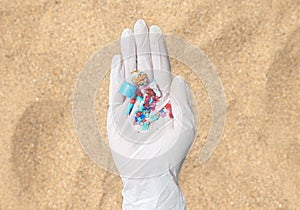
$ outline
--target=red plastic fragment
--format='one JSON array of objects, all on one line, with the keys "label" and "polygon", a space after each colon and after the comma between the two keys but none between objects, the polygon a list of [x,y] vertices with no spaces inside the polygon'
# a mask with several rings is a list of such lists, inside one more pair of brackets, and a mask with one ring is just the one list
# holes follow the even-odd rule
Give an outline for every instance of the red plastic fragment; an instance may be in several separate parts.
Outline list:
[{"label": "red plastic fragment", "polygon": [[171,108],[171,104],[169,103],[168,102],[165,106],[166,109],[170,110]]},{"label": "red plastic fragment", "polygon": [[154,95],[153,100],[156,102],[158,102],[159,97],[155,96]]},{"label": "red plastic fragment", "polygon": [[132,98],[130,102],[132,104],[134,104],[136,102],[136,98]]},{"label": "red plastic fragment", "polygon": [[156,96],[156,93],[152,90],[154,89],[148,88],[146,90],[146,94],[150,95],[151,96]]}]

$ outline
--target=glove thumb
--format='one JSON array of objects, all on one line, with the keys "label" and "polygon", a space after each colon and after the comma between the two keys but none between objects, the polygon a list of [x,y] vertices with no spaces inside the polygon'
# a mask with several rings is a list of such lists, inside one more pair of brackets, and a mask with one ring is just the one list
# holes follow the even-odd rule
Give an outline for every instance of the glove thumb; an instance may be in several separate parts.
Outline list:
[{"label": "glove thumb", "polygon": [[175,76],[173,80],[171,85],[170,92],[170,100],[172,105],[172,109],[174,118],[174,126],[176,127],[181,126],[190,128],[194,128],[194,115],[192,110],[191,99],[191,95],[189,87],[183,78],[179,76]]}]

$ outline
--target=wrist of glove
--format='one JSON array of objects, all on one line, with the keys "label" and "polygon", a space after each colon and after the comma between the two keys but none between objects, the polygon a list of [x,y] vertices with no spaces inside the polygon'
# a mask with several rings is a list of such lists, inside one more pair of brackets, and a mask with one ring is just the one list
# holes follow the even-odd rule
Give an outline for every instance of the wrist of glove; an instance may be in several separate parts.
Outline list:
[{"label": "wrist of glove", "polygon": [[149,178],[133,178],[121,177],[123,184],[123,188],[122,193],[123,199],[122,208],[125,210],[134,210],[138,209],[149,210],[157,209],[155,210],[178,209],[186,209],[185,200],[183,195],[178,185],[178,175],[182,162],[176,166],[165,173],[158,176],[153,177]]}]

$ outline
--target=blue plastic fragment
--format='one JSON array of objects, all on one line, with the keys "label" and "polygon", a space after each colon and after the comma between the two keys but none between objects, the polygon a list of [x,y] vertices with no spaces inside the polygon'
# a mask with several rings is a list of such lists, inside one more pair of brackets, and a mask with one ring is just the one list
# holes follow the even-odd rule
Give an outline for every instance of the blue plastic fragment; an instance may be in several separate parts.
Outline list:
[{"label": "blue plastic fragment", "polygon": [[142,105],[140,105],[139,110],[141,113],[144,109],[144,106]]},{"label": "blue plastic fragment", "polygon": [[154,121],[158,120],[159,119],[158,115],[153,115],[152,117],[151,115],[151,120]]},{"label": "blue plastic fragment", "polygon": [[128,116],[133,108],[133,104],[129,104],[126,110],[126,113]]},{"label": "blue plastic fragment", "polygon": [[133,98],[135,95],[136,91],[136,87],[133,85],[127,82],[124,82],[120,88],[119,93],[129,98]]},{"label": "blue plastic fragment", "polygon": [[147,122],[142,125],[142,130],[148,130],[149,127],[149,123]]},{"label": "blue plastic fragment", "polygon": [[153,98],[151,97],[149,101],[149,105],[150,104],[153,102]]},{"label": "blue plastic fragment", "polygon": [[143,98],[139,96],[137,96],[137,99],[140,103],[143,99]]}]

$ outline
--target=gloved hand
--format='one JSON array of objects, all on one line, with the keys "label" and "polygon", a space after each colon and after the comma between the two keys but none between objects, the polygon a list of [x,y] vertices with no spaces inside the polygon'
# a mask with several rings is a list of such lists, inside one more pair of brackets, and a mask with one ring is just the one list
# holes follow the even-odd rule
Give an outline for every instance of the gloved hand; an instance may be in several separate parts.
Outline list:
[{"label": "gloved hand", "polygon": [[[129,29],[125,29],[121,36],[121,55],[117,55],[113,57],[110,79],[110,91],[109,106],[107,120],[107,125],[109,144],[113,158],[123,183],[123,188],[122,192],[123,200],[122,208],[128,210],[137,210],[170,209],[174,210],[181,209],[185,209],[185,201],[178,185],[178,174],[195,137],[194,115],[191,106],[191,100],[189,88],[185,82],[181,77],[177,76],[172,79],[170,65],[165,41],[162,33],[159,27],[155,26],[151,26],[149,30],[147,26],[143,20],[138,20],[134,27],[134,33]],[[174,118],[165,117],[159,119],[151,125],[146,132],[139,132],[133,127],[132,122],[133,115],[137,107],[134,107],[130,115],[126,115],[126,110],[131,99],[125,97],[118,92],[124,82],[132,83],[132,71],[136,69],[147,73],[149,81],[155,79],[162,93],[162,97],[156,107],[162,107],[169,102],[171,103]]]}]

